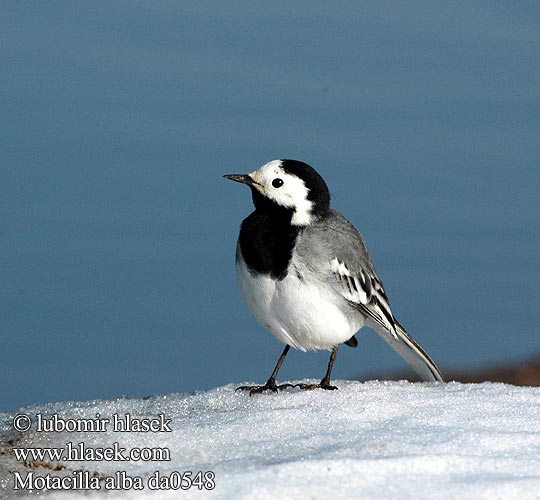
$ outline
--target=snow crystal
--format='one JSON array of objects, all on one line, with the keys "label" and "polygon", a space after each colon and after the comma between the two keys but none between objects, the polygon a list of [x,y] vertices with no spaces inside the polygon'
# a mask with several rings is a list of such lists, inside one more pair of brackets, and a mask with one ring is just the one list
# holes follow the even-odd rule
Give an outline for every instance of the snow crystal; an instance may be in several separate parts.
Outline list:
[{"label": "snow crystal", "polygon": [[[540,498],[540,389],[488,383],[481,384],[335,381],[339,391],[302,391],[294,389],[251,397],[230,385],[192,395],[180,394],[139,399],[49,404],[20,409],[17,413],[51,415],[56,413],[63,418],[110,418],[114,414],[136,418],[155,418],[160,414],[171,420],[172,432],[116,433],[110,429],[105,433],[38,433],[34,426],[25,434],[12,430],[13,414],[1,414],[0,495],[12,499],[13,471],[19,471],[22,477],[31,469],[37,474],[66,475],[75,470],[87,470],[106,478],[121,470],[145,480],[144,490],[81,492],[47,493],[49,499],[110,498],[320,499],[421,498]],[[84,443],[88,447],[110,447],[115,441],[128,450],[135,447],[166,448],[170,451],[171,461],[132,461],[61,462],[64,467],[55,472],[52,464],[26,464],[16,461],[11,452],[12,447],[63,447],[67,442]],[[199,490],[195,485],[185,491],[150,491],[145,481],[156,471],[165,476],[177,471],[214,471],[215,490]]]}]

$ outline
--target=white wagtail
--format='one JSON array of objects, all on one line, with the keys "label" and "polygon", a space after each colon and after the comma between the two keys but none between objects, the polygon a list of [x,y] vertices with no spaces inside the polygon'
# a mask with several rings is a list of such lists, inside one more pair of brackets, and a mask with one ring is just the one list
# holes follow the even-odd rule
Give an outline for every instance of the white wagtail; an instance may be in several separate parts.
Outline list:
[{"label": "white wagtail", "polygon": [[326,183],[312,167],[297,160],[273,160],[250,174],[228,174],[225,178],[246,184],[250,187],[255,210],[242,222],[236,252],[236,265],[241,292],[247,304],[259,322],[286,346],[265,386],[239,387],[250,391],[250,395],[261,393],[266,390],[278,391],[292,384],[276,385],[276,376],[291,346],[301,350],[332,350],[326,373],[319,384],[298,384],[303,389],[337,389],[329,383],[339,344],[357,347],[356,333],[364,326],[372,328],[393,348],[398,352],[425,381],[443,381],[440,371],[425,352],[396,320],[391,310],[381,281],[377,274],[361,235],[347,219],[330,207],[330,195]]}]

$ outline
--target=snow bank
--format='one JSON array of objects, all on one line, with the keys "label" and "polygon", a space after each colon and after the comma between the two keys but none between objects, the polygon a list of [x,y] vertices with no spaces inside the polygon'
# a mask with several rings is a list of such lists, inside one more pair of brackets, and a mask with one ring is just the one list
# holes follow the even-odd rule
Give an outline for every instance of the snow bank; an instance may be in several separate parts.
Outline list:
[{"label": "snow bank", "polygon": [[[33,427],[26,433],[15,432],[12,427],[14,414],[1,414],[3,454],[0,458],[0,480],[4,497],[27,496],[29,491],[13,492],[14,471],[23,479],[30,472],[41,476],[74,477],[73,471],[87,471],[101,478],[99,491],[91,493],[81,491],[53,492],[44,496],[51,499],[90,498],[276,499],[433,498],[540,498],[540,388],[526,388],[500,384],[413,384],[405,382],[367,382],[336,381],[339,391],[302,391],[295,389],[253,397],[235,392],[233,384],[193,395],[182,394],[138,399],[51,404],[22,409],[17,413],[30,415]],[[161,448],[170,450],[170,461],[90,461],[57,463],[46,459],[42,463],[15,461],[11,448],[64,447],[67,442],[81,443],[93,449],[113,446],[115,442],[128,450],[136,447]],[[36,432],[37,415],[47,418],[56,413],[61,419],[87,419],[125,417],[170,420],[171,432],[114,432],[109,424],[107,432]],[[174,472],[192,471],[193,476],[199,471],[215,472],[215,488],[209,491],[210,483],[181,491],[172,490],[150,491],[147,481],[156,470],[163,476],[180,478]],[[140,476],[144,490],[106,491],[104,484],[116,471],[125,471],[131,477]]]}]

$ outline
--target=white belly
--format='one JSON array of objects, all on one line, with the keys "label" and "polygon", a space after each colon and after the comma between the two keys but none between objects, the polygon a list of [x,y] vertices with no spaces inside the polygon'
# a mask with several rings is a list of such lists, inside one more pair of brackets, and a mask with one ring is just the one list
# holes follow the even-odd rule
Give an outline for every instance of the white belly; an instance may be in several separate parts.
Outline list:
[{"label": "white belly", "polygon": [[291,273],[279,282],[265,276],[253,277],[242,260],[237,260],[237,271],[241,292],[248,306],[260,323],[280,341],[301,350],[330,349],[352,337],[363,325],[362,316],[351,311],[347,314],[342,299],[329,287],[305,279],[301,279]]}]

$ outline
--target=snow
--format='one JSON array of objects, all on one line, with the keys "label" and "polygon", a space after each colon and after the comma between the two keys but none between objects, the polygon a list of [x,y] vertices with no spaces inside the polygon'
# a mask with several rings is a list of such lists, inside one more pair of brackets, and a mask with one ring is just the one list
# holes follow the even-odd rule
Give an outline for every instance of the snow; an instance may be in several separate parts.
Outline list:
[{"label": "snow", "polygon": [[[47,499],[112,498],[258,499],[485,498],[540,498],[540,389],[488,383],[481,384],[336,381],[337,391],[302,391],[294,389],[251,397],[235,390],[234,384],[195,394],[178,394],[140,399],[121,398],[113,401],[93,401],[82,403],[57,403],[24,408],[15,413],[29,414],[35,423],[27,433],[18,433],[12,429],[13,414],[1,414],[0,492],[8,499],[15,495],[8,484],[17,470],[23,478],[31,469],[36,474],[62,476],[81,469],[109,476],[120,470],[144,479],[144,490],[106,491],[103,487],[95,493],[77,491],[55,492],[44,495]],[[57,471],[37,465],[30,469],[4,451],[10,447],[62,447],[68,442],[84,442],[87,447],[111,446],[116,441],[123,447],[164,447],[170,450],[171,462],[63,462],[69,468]],[[171,432],[123,433],[108,431],[104,433],[36,432],[36,415],[50,416],[55,413],[64,419],[123,416],[170,419]],[[162,476],[177,471],[214,471],[215,489],[168,490],[153,492],[147,487],[148,478],[158,469]]]}]

